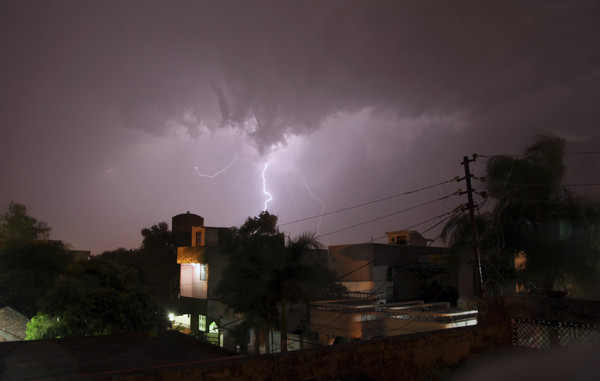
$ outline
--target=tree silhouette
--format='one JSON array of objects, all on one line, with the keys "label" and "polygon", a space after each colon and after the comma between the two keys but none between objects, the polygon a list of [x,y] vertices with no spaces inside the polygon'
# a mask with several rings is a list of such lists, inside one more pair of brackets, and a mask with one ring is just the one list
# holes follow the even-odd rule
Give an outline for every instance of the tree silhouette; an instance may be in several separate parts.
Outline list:
[{"label": "tree silhouette", "polygon": [[155,298],[161,304],[165,305],[176,302],[179,285],[179,266],[177,263],[177,251],[173,236],[166,222],[161,222],[151,227],[142,229],[141,232],[143,239],[139,252],[140,262],[140,277],[146,288]]},{"label": "tree silhouette", "polygon": [[28,338],[33,339],[57,337],[73,337],[97,335],[126,332],[165,330],[167,322],[164,312],[154,301],[152,297],[142,289],[135,272],[104,258],[94,257],[87,261],[76,262],[69,269],[68,273],[59,280],[49,291],[41,306],[41,311],[28,333]]},{"label": "tree silhouette", "polygon": [[[277,314],[277,300],[273,289],[270,289],[270,282],[275,276],[274,271],[277,265],[278,257],[282,255],[284,250],[284,236],[276,230],[277,217],[264,210],[258,217],[249,217],[241,227],[232,231],[232,237],[227,249],[229,256],[227,265],[223,271],[223,276],[217,287],[217,293],[223,303],[236,313],[244,314],[244,319],[254,324],[255,336],[255,352],[259,354],[259,343],[258,338],[262,338],[262,332],[267,331]],[[270,341],[266,340],[267,347]]]},{"label": "tree silhouette", "polygon": [[160,304],[165,306],[176,302],[179,284],[179,267],[177,261],[176,249],[172,234],[166,222],[162,222],[140,231],[143,238],[140,248],[129,250],[121,248],[115,250],[103,252],[100,257],[114,261],[130,269],[136,271],[143,288]]},{"label": "tree silhouette", "polygon": [[40,242],[19,246],[13,246],[0,250],[0,306],[8,305],[30,318],[38,312],[38,302],[44,299],[48,289],[57,282],[60,276],[66,272],[73,258],[67,252],[62,244],[57,242]]},{"label": "tree silhouette", "polygon": [[[250,218],[238,229],[233,229],[232,239],[227,249],[229,254],[228,263],[222,274],[222,279],[217,286],[217,292],[222,302],[235,312],[242,314],[247,323],[254,326],[256,338],[262,337],[261,332],[268,331],[272,325],[279,324],[282,330],[282,351],[287,350],[285,320],[286,306],[290,303],[312,299],[336,289],[335,275],[329,271],[326,264],[319,261],[314,251],[319,245],[313,234],[304,234],[294,240],[286,241],[283,235],[276,230],[277,217],[264,211],[258,217]],[[255,340],[255,352],[259,353],[259,341]],[[269,343],[266,339],[267,353],[269,350]]]},{"label": "tree silhouette", "polygon": [[36,241],[48,239],[49,235],[50,229],[45,222],[41,222],[27,214],[27,208],[23,205],[11,201],[8,206],[8,210],[0,217],[0,248],[6,247],[23,245],[32,243]]}]

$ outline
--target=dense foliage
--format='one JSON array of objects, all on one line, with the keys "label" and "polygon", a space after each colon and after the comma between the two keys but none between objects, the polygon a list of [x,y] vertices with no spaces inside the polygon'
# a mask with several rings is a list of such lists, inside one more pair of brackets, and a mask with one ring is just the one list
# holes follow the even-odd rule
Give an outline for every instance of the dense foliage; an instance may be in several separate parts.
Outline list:
[{"label": "dense foliage", "polygon": [[129,250],[121,248],[115,250],[102,253],[101,257],[109,259],[137,272],[139,280],[144,290],[148,292],[159,304],[165,306],[176,302],[179,286],[179,267],[177,260],[176,248],[172,233],[164,221],[140,231],[143,238],[140,248]]},{"label": "dense foliage", "polygon": [[164,312],[154,301],[151,296],[142,289],[135,272],[103,258],[93,258],[89,261],[77,262],[70,267],[68,271],[49,291],[41,307],[41,314],[28,325],[28,339],[35,339],[53,337],[73,337],[137,331],[154,331],[166,328],[167,322]]},{"label": "dense foliage", "polygon": [[145,331],[163,329],[167,323],[163,310],[158,303],[170,300],[178,285],[178,275],[175,250],[166,222],[142,230],[143,242],[139,250],[120,249],[86,261],[76,261],[62,242],[47,240],[50,228],[44,223],[28,215],[25,206],[11,202],[6,213],[0,217],[0,306],[9,306],[32,319],[28,326],[28,339],[81,336],[133,331]]},{"label": "dense foliage", "polygon": [[46,290],[55,284],[61,275],[65,273],[72,259],[62,244],[55,242],[38,242],[20,246],[13,246],[0,250],[0,306],[10,306],[26,316],[30,317],[36,314],[38,310],[38,302],[44,299]]},{"label": "dense foliage", "polygon": [[0,216],[0,307],[9,306],[23,314],[30,317],[36,314],[38,309],[37,304],[44,296],[44,292],[55,283],[59,276],[65,272],[72,259],[64,245],[60,242],[47,240],[51,229],[46,224],[27,214],[27,208],[23,205],[11,201],[5,213]]}]

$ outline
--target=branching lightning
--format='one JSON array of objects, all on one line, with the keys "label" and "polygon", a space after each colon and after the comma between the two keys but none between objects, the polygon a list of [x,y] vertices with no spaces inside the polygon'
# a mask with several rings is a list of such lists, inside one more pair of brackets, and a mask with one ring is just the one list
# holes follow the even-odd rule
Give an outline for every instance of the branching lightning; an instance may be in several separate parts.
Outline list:
[{"label": "branching lightning", "polygon": [[194,167],[194,170],[192,175],[197,175],[201,177],[214,178],[223,173],[227,171],[238,159],[236,156],[225,168],[218,171],[214,174],[210,175],[208,174],[204,174],[200,172],[198,166]]},{"label": "branching lightning", "polygon": [[297,172],[300,179],[313,199],[317,200],[321,205],[321,212],[318,224],[317,225],[317,229],[316,234],[318,235],[319,234],[320,224],[321,224],[325,208],[325,204],[324,203],[319,197],[315,196],[311,189],[308,185],[303,177],[301,172],[299,169],[295,168]]},{"label": "branching lightning", "polygon": [[264,203],[264,210],[262,211],[267,211],[267,205],[269,201],[273,200],[271,193],[269,193],[266,189],[266,182],[265,173],[268,167],[268,163],[265,163],[265,164],[262,171],[263,191],[263,192],[268,198]]}]

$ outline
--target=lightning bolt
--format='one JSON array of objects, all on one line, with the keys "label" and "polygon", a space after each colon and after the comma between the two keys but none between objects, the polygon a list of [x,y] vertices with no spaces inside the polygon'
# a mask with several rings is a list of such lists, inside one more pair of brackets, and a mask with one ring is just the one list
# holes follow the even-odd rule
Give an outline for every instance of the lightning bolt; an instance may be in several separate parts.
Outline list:
[{"label": "lightning bolt", "polygon": [[265,164],[262,171],[263,191],[263,192],[268,198],[264,203],[264,211],[267,211],[267,206],[268,202],[272,200],[273,198],[271,194],[266,189],[266,182],[265,173],[268,167],[268,163],[265,163]]},{"label": "lightning bolt", "polygon": [[316,234],[318,235],[324,212],[325,208],[325,204],[324,203],[319,197],[315,196],[303,177],[301,172],[299,169],[295,168],[297,172],[300,179],[313,199],[317,200],[321,205],[321,212],[318,224],[317,225],[317,229]]},{"label": "lightning bolt", "polygon": [[200,172],[197,166],[194,169],[192,176],[197,175],[201,177],[214,178],[223,173],[227,171],[238,159],[236,156],[224,169],[218,171],[214,174],[212,175],[204,174]]}]

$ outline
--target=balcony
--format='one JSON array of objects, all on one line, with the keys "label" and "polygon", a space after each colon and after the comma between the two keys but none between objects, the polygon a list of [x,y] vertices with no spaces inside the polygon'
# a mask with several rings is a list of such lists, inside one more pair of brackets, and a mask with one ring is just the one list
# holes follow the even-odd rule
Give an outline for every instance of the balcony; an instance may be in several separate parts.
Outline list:
[{"label": "balcony", "polygon": [[177,263],[179,264],[202,263],[206,263],[206,247],[202,246],[196,246],[192,247],[177,247]]}]

